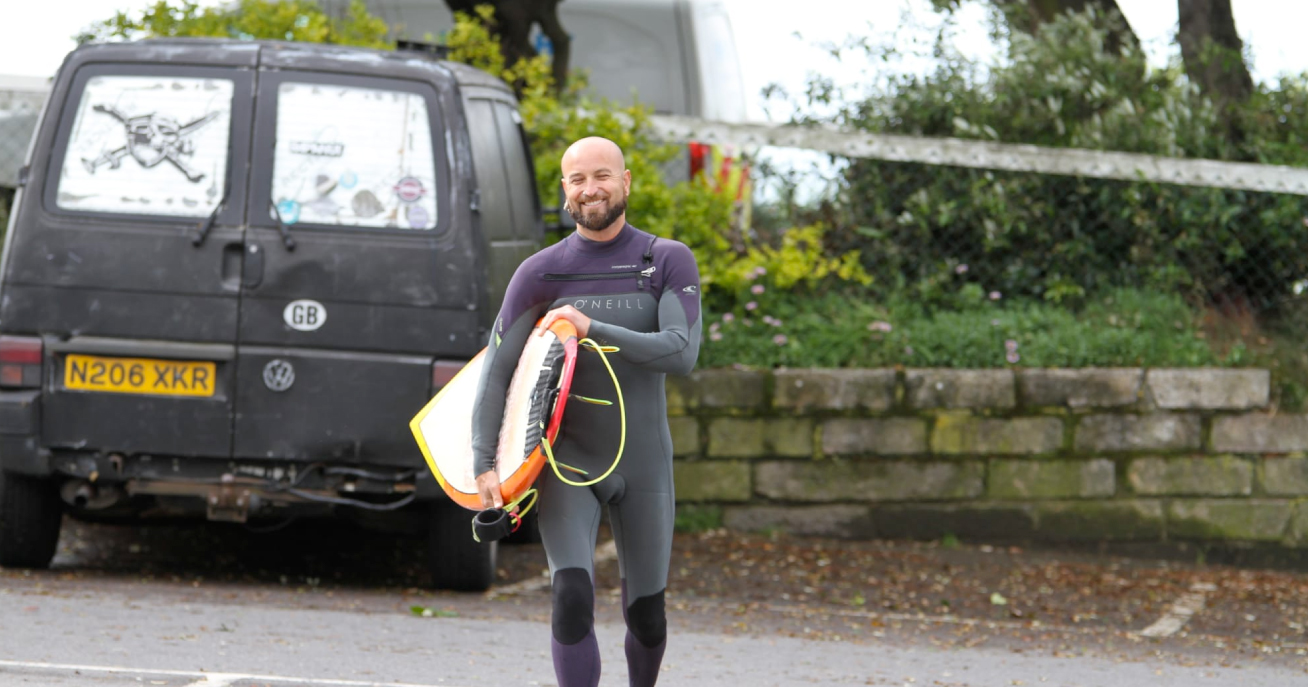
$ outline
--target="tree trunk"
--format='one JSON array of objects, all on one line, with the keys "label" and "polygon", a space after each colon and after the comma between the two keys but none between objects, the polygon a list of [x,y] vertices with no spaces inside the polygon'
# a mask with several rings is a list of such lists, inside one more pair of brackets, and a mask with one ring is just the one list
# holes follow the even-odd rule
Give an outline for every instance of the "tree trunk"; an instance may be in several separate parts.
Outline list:
[{"label": "tree trunk", "polygon": [[1237,107],[1253,94],[1253,82],[1242,55],[1243,43],[1236,31],[1230,0],[1178,0],[1179,33],[1178,38],[1187,75],[1216,106],[1227,130],[1228,139],[1238,147],[1245,140],[1243,128],[1237,117]]},{"label": "tree trunk", "polygon": [[472,14],[475,6],[481,4],[491,4],[494,8],[495,31],[499,34],[501,49],[507,65],[513,65],[520,59],[530,59],[538,54],[529,37],[532,24],[539,24],[543,33],[550,39],[552,46],[552,71],[556,90],[565,86],[570,58],[570,39],[559,20],[557,9],[561,0],[444,0],[451,11]]},{"label": "tree trunk", "polygon": [[1108,17],[1116,15],[1116,19],[1110,19],[1108,26],[1109,33],[1104,46],[1106,51],[1120,55],[1125,47],[1137,48],[1139,44],[1138,38],[1122,12],[1116,0],[1026,0],[1025,7],[1027,13],[1025,29],[1032,33],[1042,24],[1050,22],[1059,15],[1068,12],[1080,13],[1093,6],[1101,15]]}]

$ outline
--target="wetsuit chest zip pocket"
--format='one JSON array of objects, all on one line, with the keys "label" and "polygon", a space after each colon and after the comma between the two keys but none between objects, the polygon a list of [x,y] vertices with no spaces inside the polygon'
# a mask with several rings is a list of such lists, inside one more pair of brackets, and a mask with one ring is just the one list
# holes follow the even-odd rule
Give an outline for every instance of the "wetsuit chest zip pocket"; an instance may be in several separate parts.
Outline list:
[{"label": "wetsuit chest zip pocket", "polygon": [[652,278],[652,269],[638,270],[598,273],[577,273],[567,274],[547,273],[541,278],[545,281],[583,281],[624,279],[635,278],[637,282],[637,288],[641,290],[645,288],[646,279]]}]

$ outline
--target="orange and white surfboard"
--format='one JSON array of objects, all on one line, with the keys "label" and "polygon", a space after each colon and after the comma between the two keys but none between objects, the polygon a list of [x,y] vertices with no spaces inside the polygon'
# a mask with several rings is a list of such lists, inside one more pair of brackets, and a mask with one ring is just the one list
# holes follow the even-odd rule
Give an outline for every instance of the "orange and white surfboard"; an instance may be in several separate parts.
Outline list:
[{"label": "orange and white surfboard", "polygon": [[[541,438],[547,438],[551,445],[556,444],[574,370],[578,343],[576,329],[566,320],[556,320],[545,333],[529,336],[508,388],[496,459],[496,467],[505,504],[511,503],[529,489],[547,462]],[[447,495],[462,507],[479,511],[483,509],[475,482],[472,445],[472,421],[474,401],[485,358],[483,349],[442,388],[410,422],[410,427],[429,467]]]}]

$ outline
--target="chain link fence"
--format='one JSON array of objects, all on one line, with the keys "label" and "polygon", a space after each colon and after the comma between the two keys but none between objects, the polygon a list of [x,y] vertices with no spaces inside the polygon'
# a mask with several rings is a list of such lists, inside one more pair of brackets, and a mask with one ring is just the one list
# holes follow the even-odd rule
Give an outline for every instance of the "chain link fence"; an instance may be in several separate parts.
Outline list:
[{"label": "chain link fence", "polygon": [[841,159],[839,191],[831,216],[839,230],[828,234],[837,251],[860,250],[864,266],[883,289],[910,293],[933,307],[949,309],[969,297],[996,300],[1029,299],[1075,308],[1124,290],[1181,295],[1196,314],[1197,330],[1227,362],[1271,366],[1297,397],[1280,399],[1287,408],[1308,404],[1308,290],[1308,169],[1271,165],[1165,158],[1146,155],[842,131],[831,128],[702,122],[676,117],[655,117],[655,125],[664,139],[817,150]]}]

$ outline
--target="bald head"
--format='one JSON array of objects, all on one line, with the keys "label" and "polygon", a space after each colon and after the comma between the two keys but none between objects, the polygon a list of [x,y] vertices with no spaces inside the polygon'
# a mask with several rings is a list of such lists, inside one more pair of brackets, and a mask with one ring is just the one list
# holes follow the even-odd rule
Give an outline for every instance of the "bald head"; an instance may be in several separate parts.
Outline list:
[{"label": "bald head", "polygon": [[615,142],[603,137],[592,136],[580,139],[568,147],[561,159],[561,167],[565,178],[569,175],[569,167],[574,167],[581,163],[592,162],[609,168],[613,173],[618,174],[625,170],[625,160],[622,150]]},{"label": "bald head", "polygon": [[624,156],[619,146],[611,140],[600,137],[587,137],[572,143],[561,158],[562,183],[567,202],[564,207],[576,221],[581,230],[592,232],[588,237],[604,241],[615,235],[625,223],[626,203],[630,188],[630,172],[626,169]]}]

